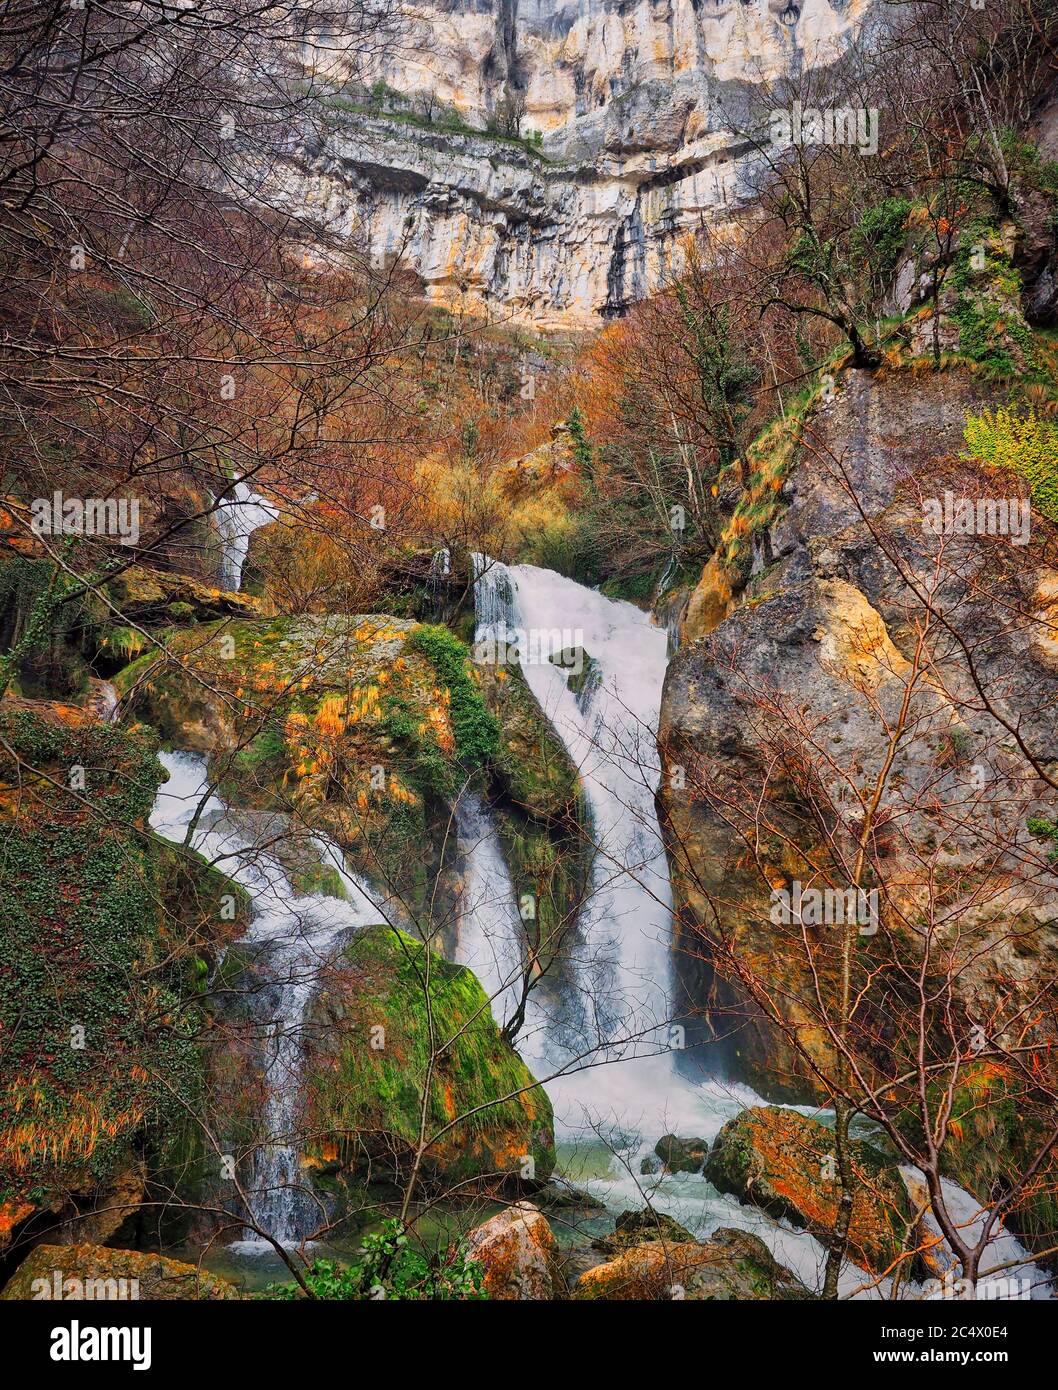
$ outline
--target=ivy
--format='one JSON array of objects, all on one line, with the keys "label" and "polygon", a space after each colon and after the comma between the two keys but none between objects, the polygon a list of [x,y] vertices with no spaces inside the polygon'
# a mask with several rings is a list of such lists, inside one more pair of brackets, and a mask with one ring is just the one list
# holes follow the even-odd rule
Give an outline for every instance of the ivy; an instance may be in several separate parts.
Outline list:
[{"label": "ivy", "polygon": [[481,693],[468,673],[468,652],[466,646],[446,628],[434,625],[424,625],[414,630],[408,643],[427,658],[450,693],[450,714],[458,759],[466,773],[480,769],[495,758],[500,748],[501,727],[498,719],[488,711]]}]

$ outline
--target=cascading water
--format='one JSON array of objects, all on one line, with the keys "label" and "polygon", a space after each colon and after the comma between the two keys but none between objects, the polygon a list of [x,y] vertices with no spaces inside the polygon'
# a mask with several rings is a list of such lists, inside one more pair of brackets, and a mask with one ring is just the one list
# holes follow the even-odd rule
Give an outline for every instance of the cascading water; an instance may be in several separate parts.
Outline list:
[{"label": "cascading water", "polygon": [[517,1007],[522,966],[522,925],[514,901],[512,885],[495,829],[479,796],[466,790],[456,805],[457,844],[465,862],[465,880],[461,896],[456,961],[472,970],[484,987],[497,1022],[502,1026]]},{"label": "cascading water", "polygon": [[[264,1108],[263,1141],[254,1153],[248,1198],[252,1220],[283,1244],[296,1244],[315,1223],[314,1212],[301,1178],[295,1142],[306,1008],[318,985],[321,971],[340,949],[349,931],[384,919],[365,885],[345,870],[340,852],[326,837],[314,836],[312,843],[318,858],[339,870],[346,896],[342,899],[319,894],[298,896],[275,855],[262,851],[238,826],[238,817],[212,794],[198,810],[209,788],[205,763],[200,756],[180,752],[159,754],[170,780],[160,789],[150,819],[151,827],[170,841],[183,842],[193,817],[199,816],[190,844],[248,892],[254,905],[251,926],[243,940],[259,948],[269,987],[253,990],[245,1000],[263,1040]],[[244,1247],[270,1249],[250,1230]]]},{"label": "cascading water", "polygon": [[[675,1069],[668,1034],[672,902],[667,863],[653,803],[660,772],[656,740],[669,636],[636,607],[607,598],[551,571],[527,565],[508,566],[474,555],[478,656],[485,660],[515,649],[528,684],[580,771],[596,853],[589,901],[582,912],[572,994],[585,996],[591,1008],[574,1012],[536,1004],[534,1022],[519,1038],[519,1050],[547,1084],[560,1134],[569,1142],[604,1136],[621,1154],[604,1177],[578,1179],[618,1210],[642,1205],[644,1197],[703,1237],[722,1225],[752,1231],[811,1288],[819,1287],[827,1253],[815,1239],[715,1191],[701,1175],[643,1175],[639,1164],[666,1130],[712,1140],[728,1118],[747,1106],[767,1104],[748,1088],[706,1080],[694,1085]],[[483,961],[489,980],[500,982],[509,958],[497,944],[508,940],[515,902],[511,889],[486,896],[472,912],[461,959]],[[1049,1280],[1015,1238],[1002,1230],[982,1261],[982,1273],[1019,1261],[1005,1272],[1038,1297],[1049,1297]],[[871,1281],[849,1264],[841,1275],[841,1292],[879,1298],[890,1296],[890,1280]],[[948,1202],[969,1231],[982,1219],[975,1198],[947,1182]],[[489,843],[486,809],[478,804],[474,813],[479,843]],[[572,649],[585,680],[571,689],[568,655]],[[493,868],[489,882],[501,887],[505,875]]]},{"label": "cascading water", "polygon": [[222,546],[221,561],[221,587],[235,593],[241,586],[242,573],[252,534],[256,529],[277,519],[279,512],[276,507],[251,489],[241,478],[234,483],[231,493],[216,505],[214,515]]},{"label": "cascading water", "polygon": [[102,723],[116,722],[120,713],[120,699],[116,689],[111,682],[90,676],[87,706]]},{"label": "cascading water", "polygon": [[[750,1092],[726,1091],[719,1109],[711,1109],[702,1087],[688,1085],[674,1070],[668,1029],[671,917],[669,874],[653,799],[661,771],[655,743],[667,649],[667,635],[631,604],[611,600],[553,572],[528,565],[508,567],[476,555],[477,644],[486,657],[503,647],[518,651],[523,675],[581,773],[595,849],[589,896],[582,913],[572,967],[577,986],[529,1060],[545,1075],[569,1067],[550,1087],[559,1122],[571,1132],[602,1123],[657,1136],[676,1123],[716,1128],[753,1097]],[[577,697],[570,674],[589,677]],[[556,627],[556,614],[567,627]]]}]

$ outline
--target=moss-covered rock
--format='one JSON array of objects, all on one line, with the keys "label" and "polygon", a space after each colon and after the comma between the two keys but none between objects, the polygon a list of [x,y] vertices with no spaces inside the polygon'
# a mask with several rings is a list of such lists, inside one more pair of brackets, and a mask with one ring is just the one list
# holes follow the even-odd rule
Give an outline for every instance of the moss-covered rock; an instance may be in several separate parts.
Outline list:
[{"label": "moss-covered rock", "polygon": [[637,1246],[608,1263],[586,1270],[573,1289],[573,1298],[581,1300],[712,1300],[769,1301],[806,1300],[811,1295],[790,1271],[779,1265],[762,1241],[753,1235],[730,1229],[720,1229],[705,1243],[670,1244],[661,1240]]},{"label": "moss-covered rock", "polygon": [[[840,1190],[835,1174],[834,1133],[821,1124],[794,1111],[778,1107],[762,1107],[745,1110],[726,1123],[715,1140],[706,1168],[706,1176],[715,1187],[782,1219],[786,1219],[825,1239],[835,1228]],[[872,1146],[862,1141],[852,1141],[851,1164],[857,1180],[849,1237],[849,1254],[856,1263],[875,1272],[886,1271],[914,1242],[914,1211],[898,1167]]]},{"label": "moss-covered rock", "polygon": [[486,708],[466,648],[449,631],[387,616],[328,616],[210,623],[169,634],[170,659],[147,653],[114,678],[126,708],[152,723],[163,739],[180,748],[206,753],[220,792],[236,805],[295,811],[299,820],[329,832],[358,869],[421,909],[439,870],[451,801],[467,779],[480,774],[499,746],[498,723]]},{"label": "moss-covered rock", "polygon": [[443,960],[410,935],[380,925],[357,934],[346,948],[342,965],[330,971],[307,1020],[306,1060],[303,1072],[310,1167],[373,1177],[405,1172],[419,1139],[424,1093],[427,1141],[423,1169],[427,1177],[450,1184],[471,1178],[487,1186],[545,1183],[554,1166],[553,1116],[549,1100],[514,1050],[501,1040],[483,988],[471,971]]},{"label": "moss-covered rock", "polygon": [[649,1207],[638,1211],[630,1210],[623,1212],[616,1218],[614,1232],[610,1235],[599,1237],[593,1243],[596,1249],[609,1253],[616,1253],[647,1244],[653,1241],[662,1241],[673,1245],[691,1243],[695,1241],[694,1235],[673,1218]]},{"label": "moss-covered rock", "polygon": [[[23,653],[12,672],[11,693],[37,698],[79,699],[88,691],[89,675],[88,659],[98,644],[105,619],[103,605],[94,595],[82,593],[53,606],[36,641]],[[39,605],[72,586],[48,559],[35,553],[32,545],[22,549],[0,546],[0,653],[18,646],[33,623]]]},{"label": "moss-covered rock", "polygon": [[38,1245],[16,1271],[0,1294],[0,1299],[12,1301],[60,1298],[64,1301],[181,1300],[235,1300],[241,1295],[233,1285],[195,1266],[157,1255],[84,1243],[71,1245]]},{"label": "moss-covered rock", "polygon": [[220,913],[221,894],[237,892],[222,875],[152,836],[145,823],[163,774],[150,729],[98,724],[73,707],[9,700],[0,705],[0,814],[4,852],[0,866],[0,1035],[7,1041],[0,1058],[0,1199],[9,1210],[54,1208],[92,1192],[129,1168],[131,1148],[178,1120],[200,1086],[203,961],[214,960],[224,940],[247,919]]}]

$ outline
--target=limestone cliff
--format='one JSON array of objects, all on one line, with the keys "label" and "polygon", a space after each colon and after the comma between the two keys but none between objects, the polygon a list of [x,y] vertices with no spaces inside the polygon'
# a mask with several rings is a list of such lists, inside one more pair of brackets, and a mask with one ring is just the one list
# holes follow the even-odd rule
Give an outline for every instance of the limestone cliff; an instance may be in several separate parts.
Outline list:
[{"label": "limestone cliff", "polygon": [[309,36],[301,55],[327,114],[322,129],[293,148],[276,197],[310,213],[379,260],[400,258],[417,271],[433,301],[544,327],[594,327],[658,285],[689,228],[722,215],[745,191],[746,115],[754,89],[796,70],[832,62],[862,26],[871,0],[686,0],[579,0],[439,0],[403,9],[395,38],[366,62],[343,51],[341,35]]}]

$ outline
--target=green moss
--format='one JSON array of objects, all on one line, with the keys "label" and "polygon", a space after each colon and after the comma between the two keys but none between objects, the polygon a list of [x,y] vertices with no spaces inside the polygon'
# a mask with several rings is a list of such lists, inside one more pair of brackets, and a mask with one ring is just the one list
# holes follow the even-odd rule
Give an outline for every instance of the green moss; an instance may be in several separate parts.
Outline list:
[{"label": "green moss", "polygon": [[15,648],[27,632],[36,632],[27,649],[21,653],[11,672],[21,693],[31,697],[75,698],[86,692],[89,673],[86,657],[95,650],[103,618],[101,605],[93,596],[82,594],[52,605],[50,597],[72,591],[75,585],[50,562],[10,552],[0,557],[0,653]]},{"label": "green moss", "polygon": [[1013,264],[997,229],[985,220],[977,219],[962,231],[946,281],[956,292],[950,313],[959,330],[959,355],[998,376],[1011,377],[1022,373],[1031,375],[1035,367],[1034,339],[1020,309],[1021,277]]},{"label": "green moss", "polygon": [[[989,1062],[975,1062],[964,1067],[953,1093],[948,1138],[941,1151],[942,1174],[962,1186],[986,1206],[1007,1194],[1011,1181],[1030,1166],[1045,1145],[1054,1122],[1046,1091],[1036,1092],[1008,1070]],[[1030,1249],[1051,1250],[1058,1225],[1058,1159],[1053,1153],[1005,1218],[1006,1224],[1017,1233]],[[923,1142],[917,1106],[909,1106],[899,1121],[902,1129],[917,1143]],[[932,1083],[927,1094],[931,1114],[937,1114],[947,1102],[947,1081]]]},{"label": "green moss", "polygon": [[501,1040],[484,991],[471,971],[445,961],[409,935],[382,925],[361,933],[345,949],[346,970],[327,984],[314,1010],[311,1055],[305,1067],[311,1126],[321,1161],[332,1161],[336,1151],[347,1168],[400,1164],[418,1142],[424,1090],[428,1087],[426,1116],[431,1145],[425,1154],[428,1169],[448,1182],[470,1176],[501,1181],[523,1178],[546,1181],[555,1163],[551,1104],[514,1050]]},{"label": "green moss", "polygon": [[0,862],[0,1035],[10,1041],[1,1058],[0,1195],[79,1191],[113,1174],[148,1129],[180,1121],[184,1101],[193,1104],[200,1082],[199,1053],[201,966],[221,930],[220,895],[228,881],[193,857],[161,844],[143,827],[162,777],[150,731],[89,723],[67,724],[45,705],[41,710],[5,709],[0,714],[5,751],[0,758],[0,797],[7,822]]},{"label": "green moss", "polygon": [[446,627],[423,625],[412,633],[408,644],[428,658],[451,695],[450,711],[457,755],[464,771],[471,772],[480,768],[497,755],[500,742],[500,728],[498,720],[487,709],[479,688],[471,679],[469,673],[469,651]]}]

